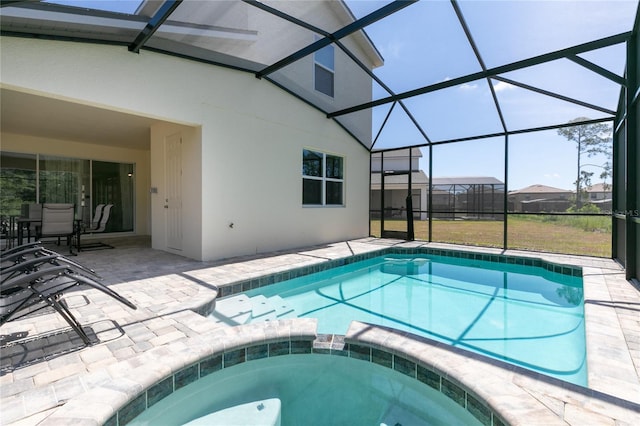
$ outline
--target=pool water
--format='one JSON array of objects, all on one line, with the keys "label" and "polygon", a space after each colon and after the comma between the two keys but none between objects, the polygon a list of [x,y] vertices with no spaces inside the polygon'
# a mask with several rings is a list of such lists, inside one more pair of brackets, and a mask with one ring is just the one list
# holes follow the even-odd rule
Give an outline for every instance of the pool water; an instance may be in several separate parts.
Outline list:
[{"label": "pool water", "polygon": [[[281,426],[306,425],[391,425],[480,425],[479,421],[468,411],[443,394],[420,382],[386,367],[345,357],[312,354],[278,356],[250,361],[230,367],[209,375],[173,393],[135,418],[129,425],[181,425],[200,418],[200,424],[220,424],[215,422],[207,422],[206,416],[214,416],[222,410],[229,410],[255,401],[267,403],[275,398],[280,399],[280,422]],[[223,426],[246,425],[241,416],[237,421],[227,420]],[[263,424],[259,419],[254,425]]]},{"label": "pool water", "polygon": [[586,387],[587,377],[582,278],[548,271],[544,268],[441,256],[388,255],[293,279],[246,292],[247,296],[281,297],[292,310],[294,316],[318,318],[318,333],[344,334],[353,320],[386,326],[423,336],[473,351]]}]

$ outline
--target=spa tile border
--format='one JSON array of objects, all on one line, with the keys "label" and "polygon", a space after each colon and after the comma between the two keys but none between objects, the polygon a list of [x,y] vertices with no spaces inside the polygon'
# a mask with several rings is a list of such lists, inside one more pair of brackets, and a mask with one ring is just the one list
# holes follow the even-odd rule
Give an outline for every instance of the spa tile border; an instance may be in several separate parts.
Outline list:
[{"label": "spa tile border", "polygon": [[[427,255],[461,259],[483,261],[501,264],[528,266],[544,268],[546,271],[576,277],[582,277],[582,267],[573,265],[561,264],[538,258],[457,250],[427,247],[388,247],[343,258],[324,261],[319,263],[235,282],[220,286],[218,295],[219,299],[273,284],[308,275],[325,271],[354,263],[368,260],[378,257],[392,254],[407,255]],[[209,314],[213,308],[213,303],[198,309],[198,313],[205,315]]]},{"label": "spa tile border", "polygon": [[197,362],[183,368],[154,384],[131,400],[103,424],[107,426],[125,426],[146,410],[181,388],[222,369],[259,359],[290,355],[316,354],[347,357],[379,365],[400,373],[429,386],[455,402],[472,415],[484,426],[504,426],[508,424],[489,408],[479,397],[468,390],[434,371],[427,366],[381,348],[374,348],[360,344],[346,344],[344,335],[319,335],[313,340],[300,336],[287,339],[244,346],[213,354]]},{"label": "spa tile border", "polygon": [[214,354],[182,369],[153,385],[122,407],[109,419],[105,422],[105,426],[122,426],[127,424],[144,411],[183,387],[220,370],[244,363],[259,359],[294,354],[312,354],[312,340],[285,340],[268,343],[263,343]]},{"label": "spa tile border", "polygon": [[504,426],[508,424],[494,412],[483,402],[481,398],[470,391],[439,374],[428,366],[419,362],[415,362],[395,353],[391,349],[373,347],[362,344],[346,343],[344,335],[319,335],[313,345],[313,353],[347,357],[379,365],[403,374],[432,388],[452,400],[476,418],[484,426]]},{"label": "spa tile border", "polygon": [[[311,354],[313,341],[316,337],[316,320],[305,320],[301,321],[285,320],[270,324],[266,323],[258,325],[239,326],[230,335],[220,335],[204,338],[211,343],[195,343],[194,349],[188,351],[196,357],[184,365],[167,366],[170,370],[170,374],[163,374],[159,371],[154,374],[148,385],[140,389],[139,385],[144,379],[136,380],[137,384],[132,391],[127,392],[127,401],[116,407],[106,421],[100,422],[106,426],[124,426],[147,409],[183,387],[220,370],[257,359],[293,354]],[[207,347],[212,348],[205,355],[196,353]],[[230,341],[220,346],[220,339]],[[70,418],[62,414],[66,421]]]}]

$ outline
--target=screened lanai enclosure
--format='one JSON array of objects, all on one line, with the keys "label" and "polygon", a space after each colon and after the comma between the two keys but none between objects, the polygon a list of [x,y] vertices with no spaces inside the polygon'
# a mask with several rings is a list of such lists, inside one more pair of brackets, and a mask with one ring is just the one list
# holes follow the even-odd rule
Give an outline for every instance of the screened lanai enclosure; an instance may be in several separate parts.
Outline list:
[{"label": "screened lanai enclosure", "polygon": [[[613,257],[625,265],[629,279],[640,275],[640,207],[638,122],[640,42],[637,1],[297,1],[87,1],[65,0],[35,1],[1,0],[0,21],[2,37],[56,40],[126,47],[132,54],[149,51],[252,74],[315,108],[338,125],[370,155],[369,218],[370,235],[481,246]],[[109,197],[106,191],[117,191],[122,200],[118,230],[131,229],[132,194],[127,182],[133,172],[125,162],[101,169],[100,159],[87,158],[83,171],[61,169],[77,167],[64,158],[47,159],[34,149],[26,160],[23,153],[2,151],[3,200],[7,197],[8,179],[28,179],[28,190],[11,196],[12,209],[22,202],[42,202],[44,197],[61,196],[61,201],[77,203],[78,188],[67,190],[69,200],[46,186],[51,172],[42,164],[55,164],[57,172],[81,173],[91,207]],[[307,151],[335,165],[303,177],[308,203],[344,205],[344,187],[350,178],[349,158]],[[11,88],[3,84],[3,116],[11,114]],[[309,89],[296,79],[307,65],[315,83]],[[267,36],[255,29],[258,18],[264,28],[279,28]],[[317,11],[324,7],[337,19],[326,20]],[[357,87],[352,96],[338,96]],[[146,76],[135,75],[141,86]]]}]

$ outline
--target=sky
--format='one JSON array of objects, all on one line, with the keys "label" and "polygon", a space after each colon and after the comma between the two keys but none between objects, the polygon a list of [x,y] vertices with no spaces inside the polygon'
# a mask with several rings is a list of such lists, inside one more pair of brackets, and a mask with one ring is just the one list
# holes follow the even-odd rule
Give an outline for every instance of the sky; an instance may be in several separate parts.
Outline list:
[{"label": "sky", "polygon": [[[495,1],[462,1],[458,3],[487,69],[631,30],[637,6],[637,1]],[[385,60],[385,65],[374,71],[392,90],[398,93],[482,71],[449,1],[422,2],[411,6],[365,29]],[[486,80],[480,80],[418,97],[406,99],[405,103],[432,142],[502,132],[502,127]],[[567,141],[554,130],[513,136],[509,138],[508,181],[510,191],[534,184],[541,184],[564,189],[574,189],[577,173],[577,151],[575,143]],[[620,86],[568,60],[564,59],[507,74],[503,76],[615,111],[620,91]],[[565,123],[578,117],[603,118],[608,114],[555,99],[501,82],[492,81],[508,130],[518,130]],[[504,181],[504,137],[437,146],[433,148],[433,177],[454,176],[492,176]],[[380,149],[396,146],[399,140],[409,144],[424,143],[424,138],[411,124],[401,108],[396,105],[375,146]],[[625,45],[617,45],[580,56],[620,75],[625,71]],[[357,19],[389,2],[359,0],[347,0]],[[582,159],[582,170],[594,172],[592,183],[597,183],[606,159],[601,156]],[[388,105],[374,109],[374,136],[389,110]],[[389,96],[386,91],[374,87],[374,99]],[[421,168],[427,170],[428,149],[424,148]]]},{"label": "sky", "polygon": [[84,7],[101,10],[124,13],[133,14],[141,3],[141,0],[43,0],[46,2],[71,6]]},{"label": "sky", "polygon": [[[555,0],[465,0],[458,3],[486,67],[490,68],[632,30],[638,0],[578,1]],[[384,59],[384,65],[373,72],[396,94],[480,71],[481,66],[467,40],[449,0],[422,0],[364,29]],[[431,142],[503,132],[487,80],[479,80],[417,97],[405,99],[404,102]],[[553,131],[511,136],[509,140],[508,177],[509,190],[520,189],[532,184],[541,184],[564,189],[573,189],[577,173],[576,146]],[[502,75],[504,77],[615,111],[620,92],[619,85],[566,59],[556,61]],[[603,118],[609,114],[555,99],[502,82],[491,80],[508,130],[518,130],[565,123],[578,117]],[[504,137],[460,143],[433,146],[433,177],[456,176],[491,176],[505,181]],[[392,112],[375,145],[376,149],[422,144],[427,142],[398,105]],[[625,46],[621,44],[580,55],[582,57],[619,75],[623,75],[625,63]],[[130,13],[134,12],[140,2],[136,0],[53,0],[59,3]],[[345,0],[357,19],[391,2],[373,0]],[[602,157],[583,158],[584,170],[593,171],[595,184],[606,159]],[[387,104],[373,109],[373,136],[377,134],[391,106]],[[374,84],[373,100],[389,96],[388,92]],[[422,169],[427,170],[428,149],[423,149]]]}]

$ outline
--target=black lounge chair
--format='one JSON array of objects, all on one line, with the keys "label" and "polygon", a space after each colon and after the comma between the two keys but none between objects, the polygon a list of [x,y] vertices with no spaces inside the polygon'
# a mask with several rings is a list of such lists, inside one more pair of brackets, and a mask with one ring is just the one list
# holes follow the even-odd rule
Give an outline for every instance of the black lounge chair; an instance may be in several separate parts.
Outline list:
[{"label": "black lounge chair", "polygon": [[[1,257],[3,265],[0,274],[0,326],[10,321],[18,319],[49,306],[55,309],[80,337],[86,345],[90,345],[91,341],[80,324],[61,300],[62,296],[76,287],[85,285],[103,292],[132,309],[137,309],[135,305],[114,291],[84,274],[91,270],[47,249],[43,253],[55,253],[33,256],[34,249],[41,248],[35,245],[23,247],[22,251],[14,251],[10,254],[3,253]],[[15,263],[15,255],[20,260]],[[8,265],[9,261],[14,264]],[[8,260],[10,256],[14,259]]]},{"label": "black lounge chair", "polygon": [[7,269],[31,259],[41,259],[47,257],[50,263],[60,265],[62,264],[67,265],[71,268],[91,275],[97,278],[101,278],[94,270],[57,253],[42,246],[40,242],[34,242],[25,244],[0,253],[0,271],[4,273]]},{"label": "black lounge chair", "polygon": [[9,257],[14,255],[19,254],[30,248],[42,248],[42,244],[39,240],[34,242],[30,242],[14,247],[4,250],[0,254],[0,259],[4,260]]}]

